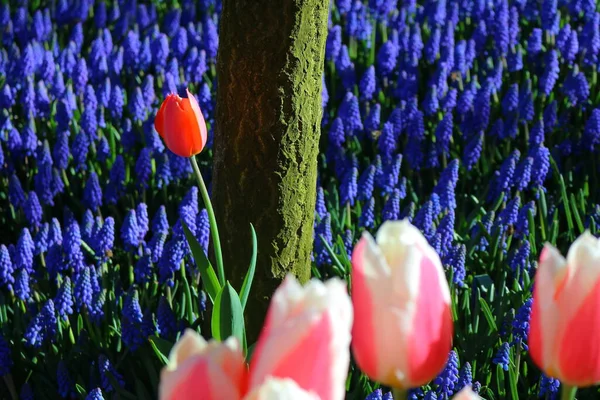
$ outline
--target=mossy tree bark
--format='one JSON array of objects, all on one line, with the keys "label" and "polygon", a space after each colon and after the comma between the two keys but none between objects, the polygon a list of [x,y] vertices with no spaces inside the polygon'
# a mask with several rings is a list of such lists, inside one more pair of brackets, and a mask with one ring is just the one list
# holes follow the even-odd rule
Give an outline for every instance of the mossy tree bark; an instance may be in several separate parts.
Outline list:
[{"label": "mossy tree bark", "polygon": [[292,273],[303,282],[310,278],[310,257],[313,241],[313,223],[316,192],[317,155],[322,113],[321,92],[329,0],[223,0],[219,39],[216,129],[214,145],[213,202],[220,233],[227,278],[239,289],[247,270],[251,253],[250,222],[254,225],[258,239],[257,269],[246,311],[246,323],[249,345],[255,341],[262,326],[270,297],[287,273]]}]

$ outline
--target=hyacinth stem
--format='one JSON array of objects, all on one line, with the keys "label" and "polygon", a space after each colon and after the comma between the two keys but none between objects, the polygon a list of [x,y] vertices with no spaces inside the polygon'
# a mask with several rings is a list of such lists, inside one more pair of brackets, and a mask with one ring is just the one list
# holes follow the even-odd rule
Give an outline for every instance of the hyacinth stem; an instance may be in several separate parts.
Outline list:
[{"label": "hyacinth stem", "polygon": [[403,400],[408,399],[408,390],[399,388],[393,388],[392,391],[392,396],[394,400]]},{"label": "hyacinth stem", "polygon": [[211,233],[217,266],[217,273],[219,282],[223,287],[225,284],[225,279],[221,247],[216,219],[214,213],[208,192],[195,157],[193,155],[190,159],[196,178],[198,182],[201,194],[208,214]]},{"label": "hyacinth stem", "polygon": [[351,208],[349,203],[347,203],[346,206],[346,225],[348,229],[350,229],[352,228],[351,217]]},{"label": "hyacinth stem", "polygon": [[574,400],[577,389],[577,387],[575,386],[571,386],[563,383],[562,386],[561,396],[561,400]]}]

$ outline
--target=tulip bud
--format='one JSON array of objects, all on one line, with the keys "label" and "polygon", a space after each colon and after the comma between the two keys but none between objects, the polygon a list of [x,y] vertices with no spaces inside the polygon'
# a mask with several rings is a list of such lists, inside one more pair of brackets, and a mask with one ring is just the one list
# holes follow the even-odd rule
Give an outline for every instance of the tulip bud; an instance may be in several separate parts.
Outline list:
[{"label": "tulip bud", "polygon": [[190,157],[200,153],[206,144],[207,140],[207,130],[205,120],[195,97],[186,89],[188,98],[182,98],[175,94],[169,94],[162,104],[155,118],[155,129],[163,139],[168,148],[174,153],[182,157]]},{"label": "tulip bud", "polygon": [[193,330],[188,329],[171,350],[168,363],[161,372],[161,379],[159,391],[159,399],[164,400],[196,399],[211,400],[217,400],[226,399],[237,400],[241,399],[244,390],[247,371],[242,352],[236,338],[229,338],[223,343],[213,341],[207,342]]},{"label": "tulip bud", "polygon": [[391,387],[406,389],[420,386],[430,381],[443,369],[452,344],[453,324],[450,306],[450,291],[439,256],[418,229],[406,221],[386,221],[377,232],[376,242],[367,231],[356,246],[352,258],[352,298],[355,316],[352,333],[353,339],[352,348],[358,365],[369,377]]},{"label": "tulip bud", "polygon": [[288,378],[282,379],[268,377],[262,385],[258,387],[245,397],[244,400],[320,400],[318,396],[311,392],[308,392],[299,387],[297,383]]},{"label": "tulip bud", "polygon": [[529,350],[533,360],[547,375],[558,379],[567,385],[581,387],[594,385],[600,383],[600,348],[597,341],[600,336],[600,242],[587,231],[570,246],[566,261],[556,248],[546,244],[541,254],[534,284],[534,297],[530,322]]},{"label": "tulip bud", "polygon": [[352,323],[352,308],[345,282],[336,278],[323,282],[312,279],[304,288],[290,274],[274,293],[262,332],[253,353],[250,370],[249,386],[251,390],[263,384],[269,376],[281,378],[291,378],[305,391],[312,392],[322,400],[342,400],[345,396],[345,384],[349,363],[350,332]]}]

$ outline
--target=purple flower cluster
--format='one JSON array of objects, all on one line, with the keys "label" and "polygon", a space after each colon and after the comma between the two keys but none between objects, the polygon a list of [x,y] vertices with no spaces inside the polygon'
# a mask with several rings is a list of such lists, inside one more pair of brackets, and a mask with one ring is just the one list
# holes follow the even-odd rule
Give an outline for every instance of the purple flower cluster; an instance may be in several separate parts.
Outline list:
[{"label": "purple flower cluster", "polygon": [[[0,138],[0,187],[5,194],[0,200],[5,230],[0,237],[0,289],[2,297],[11,300],[4,316],[15,322],[13,329],[0,331],[0,375],[22,371],[31,359],[54,363],[58,394],[67,399],[76,394],[77,362],[96,364],[87,356],[124,347],[133,352],[143,346],[146,353],[151,349],[147,339],[153,335],[174,339],[179,330],[195,321],[184,322],[178,300],[169,289],[184,277],[174,276],[184,263],[188,282],[199,282],[199,274],[190,255],[180,223],[185,220],[207,251],[209,238],[206,211],[198,208],[197,188],[193,188],[185,206],[176,207],[182,194],[175,188],[189,185],[192,170],[188,161],[167,151],[154,128],[153,120],[164,94],[185,92],[186,87],[197,94],[209,127],[213,124],[215,105],[214,69],[218,44],[218,18],[221,6],[213,1],[183,1],[180,8],[165,13],[153,3],[104,2],[61,0],[50,5],[27,7],[26,1],[0,5]],[[114,381],[125,387],[123,369],[132,368],[131,357],[112,365],[105,356],[100,358],[89,382],[87,398],[100,399],[114,391]],[[33,398],[44,389],[36,379],[25,384],[26,375],[16,374],[22,398]],[[186,316],[200,317],[203,293],[198,286],[196,310]],[[15,340],[23,340],[27,350],[13,352]],[[60,345],[60,360],[44,358]]]},{"label": "purple flower cluster", "polygon": [[[600,218],[595,205],[596,153],[600,144],[600,106],[596,78],[600,52],[600,16],[593,1],[462,1],[331,0],[322,84],[323,133],[315,211],[313,261],[322,278],[340,273],[339,266],[346,267],[362,230],[376,231],[385,221],[407,218],[420,229],[441,258],[454,295],[465,307],[486,277],[511,292],[494,312],[505,320],[500,342],[494,337],[485,345],[498,351],[492,359],[461,360],[479,354],[466,342],[450,354],[448,365],[430,388],[410,392],[416,398],[447,398],[468,384],[493,362],[505,369],[521,351],[525,351],[531,300],[526,301],[542,239],[560,244],[582,226],[596,234]],[[16,324],[0,329],[0,376],[30,368],[29,359],[52,365],[56,391],[64,398],[80,395],[83,381],[90,400],[137,388],[128,373],[143,364],[156,369],[140,355],[153,352],[149,337],[174,340],[184,327],[202,320],[207,300],[182,227],[185,222],[208,255],[210,231],[207,211],[199,207],[198,189],[191,186],[189,162],[167,150],[152,124],[162,97],[190,88],[197,96],[212,137],[216,96],[216,67],[221,0],[183,1],[167,9],[154,2],[60,0],[35,6],[21,1],[0,5],[0,184],[0,223],[0,294],[8,304],[0,314]],[[40,380],[17,378],[21,398],[33,398],[44,390]],[[459,324],[471,333],[474,308],[458,310]],[[538,386],[541,394],[555,395],[558,383],[544,376]],[[376,390],[369,398],[388,398],[392,395]],[[185,302],[187,288],[194,301]]]}]

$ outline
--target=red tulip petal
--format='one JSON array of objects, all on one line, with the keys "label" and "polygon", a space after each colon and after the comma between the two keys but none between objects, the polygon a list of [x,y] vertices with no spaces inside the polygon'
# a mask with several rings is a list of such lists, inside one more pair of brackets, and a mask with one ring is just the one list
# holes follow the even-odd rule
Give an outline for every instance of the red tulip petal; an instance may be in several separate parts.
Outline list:
[{"label": "red tulip petal", "polygon": [[202,399],[227,399],[238,400],[243,392],[247,373],[245,362],[239,345],[235,338],[230,338],[221,343],[213,341],[208,343],[195,332],[188,329],[170,351],[168,364],[162,369],[159,390],[159,400]]},{"label": "red tulip petal", "polygon": [[530,327],[528,339],[529,351],[533,360],[548,376],[557,377],[556,357],[557,337],[559,333],[562,319],[561,314],[563,309],[560,305],[560,298],[569,294],[565,292],[565,281],[569,273],[565,260],[556,248],[546,244],[541,253],[535,279],[532,311],[530,321]]},{"label": "red tulip petal", "polygon": [[354,321],[352,331],[352,347],[355,358],[362,371],[371,377],[377,377],[377,350],[372,317],[373,303],[371,293],[368,284],[365,280],[364,269],[364,253],[368,244],[366,239],[362,238],[357,244],[352,255],[352,285],[351,290],[354,309]]},{"label": "red tulip petal", "polygon": [[327,313],[323,313],[321,317],[311,328],[306,336],[296,344],[293,350],[289,353],[283,356],[271,373],[273,377],[292,378],[302,389],[318,394],[320,399],[325,400],[333,400],[331,394],[332,390],[330,366],[334,364],[334,358],[337,354],[333,354],[329,347],[333,336],[332,329],[332,323]]},{"label": "red tulip petal", "polygon": [[560,345],[559,362],[562,380],[572,385],[580,387],[594,385],[600,382],[600,343],[598,339],[600,335],[600,281],[598,281],[577,312],[567,325]]},{"label": "red tulip petal", "polygon": [[215,398],[212,393],[212,385],[208,382],[209,368],[207,361],[203,361],[197,363],[186,372],[186,376],[180,379],[177,386],[168,394],[168,399],[177,400],[175,399],[196,398],[211,399]]},{"label": "red tulip petal", "polygon": [[163,101],[159,110],[156,115],[154,123],[155,128],[158,133],[161,137],[161,138],[165,139],[164,132],[164,124],[165,116],[164,116],[166,105],[170,100],[170,96]]},{"label": "red tulip petal", "polygon": [[186,88],[187,95],[190,102],[190,105],[193,111],[196,118],[196,122],[198,126],[200,134],[201,143],[199,145],[201,150],[206,144],[207,140],[207,132],[206,123],[202,112],[197,101],[196,97],[192,94]]},{"label": "red tulip petal", "polygon": [[[534,300],[532,304],[528,337],[528,341],[529,353],[535,364],[541,368],[544,366],[543,359],[543,351],[541,319],[541,307],[539,297],[536,293],[540,290],[538,285],[536,285],[534,289]],[[543,288],[541,290],[547,290]]]},{"label": "red tulip petal", "polygon": [[425,257],[421,260],[419,294],[417,301],[413,329],[408,343],[409,355],[408,359],[409,367],[409,380],[413,387],[418,387],[430,381],[442,370],[447,360],[452,342],[453,323],[449,305],[443,297],[443,290],[440,284],[440,278],[438,269],[431,259]]},{"label": "red tulip petal", "polygon": [[[200,153],[204,146],[204,142],[202,136],[202,130],[195,111],[191,102],[196,100],[192,94],[191,97],[183,99],[181,105],[183,109],[188,120],[187,123],[189,131],[189,136],[192,156],[193,155]],[[202,115],[200,111],[200,116]]]},{"label": "red tulip petal", "polygon": [[183,99],[177,102],[173,101],[168,102],[164,111],[165,116],[164,125],[164,135],[167,146],[173,153],[183,157],[189,157],[194,154],[195,144],[195,140],[199,142],[198,135],[199,137],[198,127],[189,105],[189,100]]},{"label": "red tulip petal", "polygon": [[349,352],[352,317],[352,309],[345,282],[337,279],[326,282],[311,281],[303,288],[293,277],[288,276],[274,294],[269,307],[267,322],[261,333],[251,361],[248,391],[251,391],[263,384],[268,377],[291,378],[303,389],[318,394],[321,400],[335,400],[343,397],[350,356]]},{"label": "red tulip petal", "polygon": [[211,400],[231,399],[233,400],[240,399],[241,395],[241,390],[239,382],[232,381],[232,377],[227,375],[214,360],[205,358],[201,356],[189,360],[187,364],[179,371],[164,373],[161,378],[161,385],[165,386],[165,380],[170,379],[167,387],[161,387],[159,398],[163,400],[200,399]]}]

